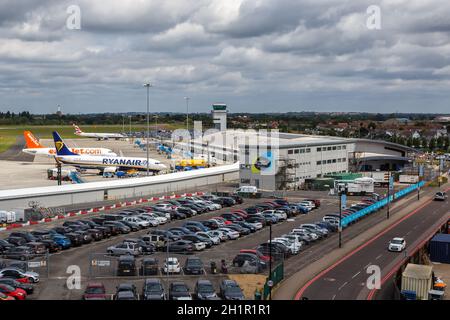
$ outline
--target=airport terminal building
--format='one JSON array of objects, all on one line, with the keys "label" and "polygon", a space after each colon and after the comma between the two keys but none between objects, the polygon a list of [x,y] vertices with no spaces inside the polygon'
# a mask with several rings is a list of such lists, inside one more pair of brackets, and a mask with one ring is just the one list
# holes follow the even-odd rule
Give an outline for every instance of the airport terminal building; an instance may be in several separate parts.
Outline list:
[{"label": "airport terminal building", "polygon": [[351,140],[334,137],[311,136],[294,134],[279,133],[278,146],[258,144],[245,144],[239,146],[240,176],[240,185],[253,185],[260,189],[267,190],[294,189],[301,186],[306,179],[311,179],[321,177],[328,174],[343,173],[349,171],[349,166],[348,155],[354,151],[354,144]]}]

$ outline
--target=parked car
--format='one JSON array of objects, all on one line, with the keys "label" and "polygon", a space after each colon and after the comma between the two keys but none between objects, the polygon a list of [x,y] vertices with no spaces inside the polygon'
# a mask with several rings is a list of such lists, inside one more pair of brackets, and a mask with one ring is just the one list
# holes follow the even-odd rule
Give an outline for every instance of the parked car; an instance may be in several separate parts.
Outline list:
[{"label": "parked car", "polygon": [[210,280],[206,280],[198,279],[195,285],[194,294],[194,298],[200,300],[214,300],[218,299],[218,297]]},{"label": "parked car", "polygon": [[135,276],[136,274],[136,264],[135,259],[133,256],[129,255],[122,255],[124,256],[120,256],[118,261],[117,268],[117,276]]},{"label": "parked car", "polygon": [[86,288],[82,297],[83,300],[107,300],[107,296],[105,287],[103,283],[99,282],[89,282],[86,287]]},{"label": "parked car", "polygon": [[267,262],[270,260],[270,257],[262,254],[258,251],[254,249],[242,249],[238,252],[243,253],[252,254],[256,256],[262,260],[262,261]]},{"label": "parked car", "polygon": [[171,282],[169,288],[169,300],[192,300],[192,297],[189,290],[188,286],[183,282]]},{"label": "parked car", "polygon": [[165,295],[164,288],[162,284],[160,279],[146,279],[144,284],[143,286],[142,299],[145,300],[165,300],[166,296]]},{"label": "parked car", "polygon": [[21,260],[23,261],[32,259],[35,256],[33,251],[31,247],[25,246],[19,246],[17,247],[13,247],[8,250],[9,251],[4,252],[3,256],[6,258],[12,259]]},{"label": "parked car", "polygon": [[107,248],[107,253],[111,255],[126,255],[137,256],[141,254],[142,254],[141,248],[137,243],[126,242],[113,246],[111,246]]},{"label": "parked car", "polygon": [[16,268],[15,268],[8,267],[1,270],[0,271],[0,278],[11,278],[24,283],[38,283],[40,279],[39,274],[35,272],[29,271],[20,270]]},{"label": "parked car", "polygon": [[204,274],[204,268],[202,260],[199,257],[195,256],[191,256],[186,259],[184,267],[184,273],[187,274],[193,274],[197,275]]},{"label": "parked car", "polygon": [[164,250],[171,252],[190,253],[194,252],[194,245],[191,241],[183,240],[179,240],[175,241],[171,241],[166,244]]},{"label": "parked car", "polygon": [[2,254],[10,249],[14,247],[14,245],[3,239],[0,239],[0,254]]},{"label": "parked car", "polygon": [[131,243],[137,245],[141,253],[141,254],[146,255],[153,254],[156,250],[156,246],[152,243],[145,242],[144,240],[137,238],[128,238],[124,240],[123,239],[123,243]]},{"label": "parked car", "polygon": [[208,239],[212,241],[214,245],[216,245],[220,244],[221,241],[219,237],[218,236],[214,236],[210,233],[209,233],[210,231],[206,232],[197,232],[197,235]]},{"label": "parked car", "polygon": [[155,258],[144,258],[141,263],[140,271],[140,275],[142,276],[157,275],[158,273],[159,266],[158,265],[158,260]]},{"label": "parked car", "polygon": [[239,232],[236,231],[232,229],[228,228],[219,228],[218,231],[222,232],[227,236],[229,240],[234,240],[239,238],[240,236]]},{"label": "parked car", "polygon": [[174,257],[170,257],[165,259],[163,264],[162,271],[165,274],[180,274],[181,272],[181,267],[178,258]]},{"label": "parked car", "polygon": [[203,250],[206,248],[206,244],[205,239],[195,234],[191,234],[193,235],[186,235],[182,236],[182,240],[186,240],[191,242],[193,247],[194,247],[194,250],[199,251]]},{"label": "parked car", "polygon": [[17,300],[25,300],[27,296],[25,290],[19,288],[15,288],[9,285],[0,283],[0,292],[6,295],[14,298]]},{"label": "parked car", "polygon": [[123,283],[116,287],[116,293],[114,296],[114,300],[138,300],[137,290],[135,285],[130,283]]},{"label": "parked car", "polygon": [[226,226],[228,227],[226,228],[231,229],[239,233],[240,236],[248,235],[252,232],[251,231],[249,228],[243,227],[237,224],[238,223],[234,223]]},{"label": "parked car", "polygon": [[55,240],[51,239],[46,239],[44,240],[40,240],[41,243],[45,246],[46,250],[50,253],[55,253],[61,251],[62,248]]},{"label": "parked car", "polygon": [[225,300],[244,300],[245,298],[241,288],[239,286],[236,281],[227,279],[221,281],[220,286],[220,296]]},{"label": "parked car", "polygon": [[27,242],[23,237],[14,237],[10,236],[4,240],[8,241],[7,242],[15,246],[25,246]]},{"label": "parked car", "polygon": [[31,233],[29,232],[11,232],[9,235],[9,237],[17,237],[22,238],[27,242],[31,242],[39,240]]},{"label": "parked car", "polygon": [[256,265],[258,270],[260,270],[266,268],[266,263],[260,259],[257,255],[249,253],[238,253],[234,258],[232,262],[234,267],[241,267],[243,266],[245,262]]},{"label": "parked car", "polygon": [[131,230],[129,227],[118,221],[107,221],[103,224],[106,226],[113,226],[117,228],[120,234],[126,234],[132,231]]},{"label": "parked car", "polygon": [[218,230],[211,230],[213,231],[208,231],[207,234],[209,234],[212,238],[217,237],[220,241],[221,242],[227,241],[228,240],[228,236],[222,231]]},{"label": "parked car", "polygon": [[18,288],[24,290],[27,294],[28,295],[33,293],[34,292],[34,288],[32,284],[28,283],[23,283],[11,278],[0,278],[0,284],[5,284],[17,289]]},{"label": "parked car", "polygon": [[29,242],[25,245],[31,249],[33,254],[36,255],[42,255],[47,253],[47,249],[45,245],[43,243],[39,242]]}]

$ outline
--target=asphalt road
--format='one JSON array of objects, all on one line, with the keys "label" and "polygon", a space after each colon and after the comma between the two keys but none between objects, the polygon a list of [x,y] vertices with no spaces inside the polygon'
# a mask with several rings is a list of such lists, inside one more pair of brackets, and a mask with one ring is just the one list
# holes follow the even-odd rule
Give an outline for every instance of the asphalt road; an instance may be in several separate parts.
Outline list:
[{"label": "asphalt road", "polygon": [[[382,277],[389,273],[397,263],[403,259],[408,250],[413,250],[425,237],[429,236],[432,231],[432,226],[440,220],[450,216],[449,207],[449,201],[443,202],[430,201],[424,204],[413,211],[386,230],[370,240],[330,267],[319,274],[303,287],[298,293],[298,297],[305,298],[312,300],[345,300],[366,299],[369,292],[366,283],[370,274],[367,273],[367,268],[373,264],[380,267]],[[387,249],[388,242],[395,237],[405,237],[407,244],[406,253],[389,252]]]}]

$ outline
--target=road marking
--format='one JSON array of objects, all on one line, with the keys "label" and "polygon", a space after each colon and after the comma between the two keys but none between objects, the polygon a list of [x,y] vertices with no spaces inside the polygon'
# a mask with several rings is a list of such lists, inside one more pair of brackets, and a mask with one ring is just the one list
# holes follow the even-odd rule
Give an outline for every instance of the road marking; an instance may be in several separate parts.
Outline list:
[{"label": "road marking", "polygon": [[367,269],[371,264],[371,262],[370,262],[362,269]]},{"label": "road marking", "polygon": [[342,286],[338,288],[338,292],[339,291],[349,283],[347,282],[345,282]]},{"label": "road marking", "polygon": [[383,254],[378,255],[375,259],[376,260],[377,260],[382,257]]},{"label": "road marking", "polygon": [[361,272],[360,270],[359,272],[358,272],[352,276],[352,280],[353,279],[358,276]]},{"label": "road marking", "polygon": [[337,294],[333,295],[332,300],[335,300],[336,296],[336,295]]},{"label": "road marking", "polygon": [[405,237],[411,233],[411,230],[407,232],[405,236]]}]

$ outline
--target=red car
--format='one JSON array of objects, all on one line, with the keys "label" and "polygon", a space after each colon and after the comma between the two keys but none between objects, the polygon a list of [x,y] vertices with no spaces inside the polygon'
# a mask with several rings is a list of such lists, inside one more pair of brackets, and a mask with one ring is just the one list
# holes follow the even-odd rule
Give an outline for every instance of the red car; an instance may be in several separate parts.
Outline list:
[{"label": "red car", "polygon": [[0,292],[6,295],[14,298],[17,300],[25,300],[25,299],[27,295],[25,291],[25,290],[19,288],[15,288],[11,286],[4,284],[0,284]]},{"label": "red car", "polygon": [[0,292],[0,301],[6,301],[15,300],[15,298],[5,295],[5,294]]},{"label": "red car", "polygon": [[262,253],[254,249],[242,249],[241,248],[240,253],[244,253],[253,254],[255,255],[262,260],[267,262],[268,261],[270,260],[270,257],[262,254]]},{"label": "red car", "polygon": [[104,283],[96,282],[90,282],[92,283],[88,283],[82,298],[84,299],[82,300],[107,300],[106,290],[104,285],[102,284]]},{"label": "red car", "polygon": [[236,214],[240,216],[245,219],[249,216],[248,215],[244,210],[236,210],[231,213]]}]

